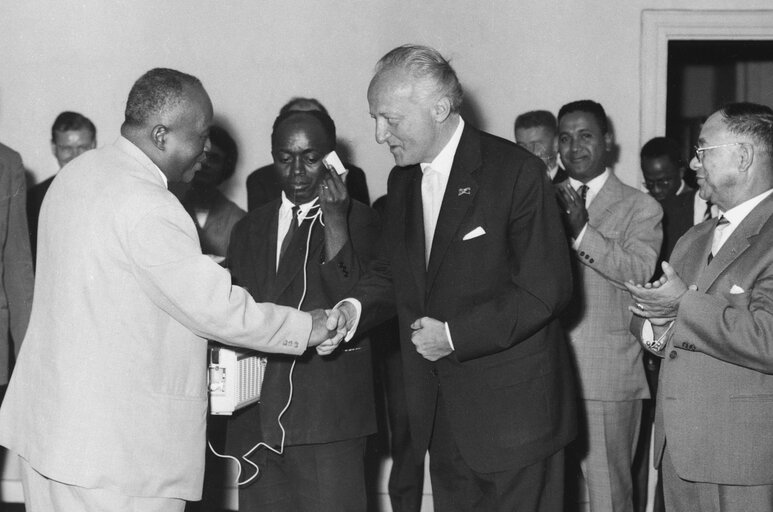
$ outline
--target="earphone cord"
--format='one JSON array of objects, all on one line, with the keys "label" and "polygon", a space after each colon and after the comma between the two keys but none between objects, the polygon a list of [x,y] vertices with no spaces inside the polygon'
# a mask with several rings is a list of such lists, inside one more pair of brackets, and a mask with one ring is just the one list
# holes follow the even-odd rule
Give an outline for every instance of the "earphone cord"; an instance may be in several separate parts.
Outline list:
[{"label": "earphone cord", "polygon": [[[261,446],[279,455],[283,455],[286,432],[281,419],[291,404],[293,393],[293,373],[297,359],[293,359],[288,378],[289,384],[289,393],[287,402],[277,417],[277,423],[282,433],[280,445],[279,449],[276,449],[262,441],[257,443],[249,450],[241,456],[241,459],[250,465],[255,469],[254,473],[247,479],[243,481],[239,480],[242,473],[242,464],[236,457],[229,455],[221,454],[216,451],[208,439],[207,443],[210,450],[217,457],[233,461],[237,464],[237,473],[236,478],[238,486],[245,485],[254,480],[259,474],[260,470],[258,466],[248,458],[251,454]],[[300,310],[305,299],[307,288],[307,267],[310,248],[310,240],[314,224],[318,220],[323,227],[324,223],[322,217],[322,212],[317,198],[310,209],[303,217],[300,221],[312,220],[308,230],[303,267],[303,291],[296,309]]]}]

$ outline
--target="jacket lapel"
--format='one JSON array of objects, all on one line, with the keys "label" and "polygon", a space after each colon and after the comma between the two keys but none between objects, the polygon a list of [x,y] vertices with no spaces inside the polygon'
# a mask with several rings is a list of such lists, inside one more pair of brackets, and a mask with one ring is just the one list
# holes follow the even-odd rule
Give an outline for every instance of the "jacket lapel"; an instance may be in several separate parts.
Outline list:
[{"label": "jacket lapel", "polygon": [[[706,292],[716,280],[743,252],[749,248],[753,240],[757,236],[773,214],[773,195],[769,195],[758,206],[753,209],[734,231],[715,256],[712,261],[699,276],[698,283],[698,290]],[[706,235],[706,244],[710,248],[713,237],[715,222],[713,222],[712,227]]]},{"label": "jacket lapel", "polygon": [[263,301],[267,300],[271,297],[275,279],[275,268],[277,241],[278,205],[273,210],[270,222],[263,222],[261,217],[251,217],[250,232],[250,242],[248,246],[251,253],[250,257],[253,263],[250,272],[255,276],[253,294],[256,300]]},{"label": "jacket lapel", "polygon": [[611,205],[621,200],[623,196],[623,191],[622,184],[616,176],[610,171],[609,176],[597,195],[593,199],[588,208],[589,219],[593,219],[593,224],[596,225],[603,219],[608,217]]},{"label": "jacket lapel", "polygon": [[478,188],[478,183],[474,173],[481,167],[480,143],[475,130],[465,125],[453,162],[438,218],[433,239],[433,244],[427,270],[427,292],[431,289],[442,261],[454,236],[457,232],[461,223],[474,201]]}]

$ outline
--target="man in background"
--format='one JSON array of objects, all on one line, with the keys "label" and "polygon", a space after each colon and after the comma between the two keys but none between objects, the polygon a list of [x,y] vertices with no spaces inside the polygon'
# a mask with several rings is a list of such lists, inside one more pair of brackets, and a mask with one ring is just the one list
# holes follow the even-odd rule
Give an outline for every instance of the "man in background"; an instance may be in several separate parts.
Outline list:
[{"label": "man in background", "polygon": [[643,400],[650,397],[642,360],[642,349],[628,331],[630,297],[622,283],[632,275],[641,281],[652,277],[662,239],[661,222],[662,212],[657,202],[646,194],[622,183],[606,165],[607,155],[613,144],[606,114],[602,106],[590,99],[565,104],[559,111],[559,152],[570,179],[556,186],[559,202],[563,207],[573,255],[575,286],[573,301],[562,317],[574,354],[579,379],[580,433],[570,449],[573,468],[580,469],[588,490],[591,512],[631,512],[633,508],[631,469],[639,432]]},{"label": "man in background", "polygon": [[210,255],[218,262],[224,261],[233,227],[247,213],[223,194],[218,187],[232,176],[235,170],[238,157],[238,149],[236,143],[227,130],[214,124],[209,130],[209,147],[205,151],[205,157],[190,183],[174,188],[170,187],[191,216],[196,226],[203,253]]},{"label": "man in background", "polygon": [[[96,148],[97,141],[96,136],[96,127],[88,118],[77,112],[65,111],[58,115],[51,128],[51,148],[60,169],[72,160],[86,151]],[[37,246],[38,218],[43,199],[55,176],[54,175],[29,189],[27,199],[27,213],[32,254],[34,264]]]},{"label": "man in background", "polygon": [[18,354],[28,324],[32,302],[34,278],[29,243],[25,210],[26,181],[25,174],[20,155],[7,146],[0,144],[0,275],[2,279],[0,289],[0,403],[5,392],[11,369],[11,359]]},{"label": "man in background", "polygon": [[205,360],[208,339],[242,347],[299,355],[315,344],[319,353],[331,353],[341,338],[323,310],[306,314],[291,308],[253,302],[246,290],[231,285],[231,275],[201,252],[194,224],[177,199],[167,189],[167,181],[190,180],[202,160],[212,116],[212,103],[198,78],[170,69],[153,69],[138,79],[129,93],[120,137],[114,144],[89,152],[65,167],[53,182],[41,211],[36,290],[29,327],[0,414],[0,443],[20,455],[27,512],[101,510],[182,511],[186,500],[199,500],[202,491],[207,403]]},{"label": "man in background", "polygon": [[[254,171],[249,175],[246,182],[248,201],[248,212],[279,197],[282,189],[282,185],[273,169],[273,164],[269,164]],[[348,192],[350,197],[366,205],[371,205],[364,171],[350,162],[343,161],[344,165],[348,172],[345,179]],[[327,109],[315,98],[294,97],[280,108],[280,115],[289,111],[306,111],[313,110],[320,111],[328,115]]]},{"label": "man in background", "polygon": [[566,172],[560,166],[558,160],[558,145],[557,122],[555,117],[551,112],[543,110],[536,110],[521,114],[515,119],[514,127],[515,141],[543,160],[546,165],[548,176],[554,185],[567,179]]}]

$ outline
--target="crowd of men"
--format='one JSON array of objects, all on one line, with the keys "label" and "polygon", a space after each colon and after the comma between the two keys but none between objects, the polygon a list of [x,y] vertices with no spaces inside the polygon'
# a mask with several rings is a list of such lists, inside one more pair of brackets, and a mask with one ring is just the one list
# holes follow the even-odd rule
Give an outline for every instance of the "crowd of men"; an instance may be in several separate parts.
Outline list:
[{"label": "crowd of men", "polygon": [[28,512],[92,510],[181,511],[204,495],[203,510],[218,506],[206,496],[223,467],[204,457],[207,422],[206,351],[208,340],[259,351],[267,361],[260,402],[235,413],[222,428],[220,449],[259,468],[239,487],[239,511],[367,511],[367,439],[378,431],[374,378],[386,389],[393,464],[389,487],[393,510],[418,512],[422,503],[423,462],[427,453],[435,511],[571,511],[582,488],[591,512],[645,510],[652,426],[658,485],[654,501],[656,511],[773,511],[773,193],[773,109],[750,103],[729,104],[708,116],[689,164],[698,188],[688,186],[685,153],[676,141],[657,136],[641,148],[641,168],[648,193],[622,183],[609,164],[614,142],[607,114],[595,100],[572,101],[553,113],[536,109],[515,118],[515,143],[479,130],[462,118],[463,87],[449,62],[433,48],[404,44],[381,57],[366,94],[378,144],[385,144],[395,160],[385,197],[371,210],[364,172],[348,161],[343,176],[328,168],[324,157],[337,148],[336,125],[323,105],[311,98],[295,98],[282,107],[273,124],[270,144],[273,162],[249,175],[247,213],[217,190],[235,171],[239,148],[226,129],[212,125],[213,105],[197,77],[158,67],[141,76],[129,91],[121,135],[115,143],[97,148],[96,127],[83,115],[64,111],[52,126],[51,148],[62,170],[26,193],[20,156],[0,145],[3,330],[2,384],[8,381],[9,357],[17,361],[0,410],[0,443],[20,457]]}]

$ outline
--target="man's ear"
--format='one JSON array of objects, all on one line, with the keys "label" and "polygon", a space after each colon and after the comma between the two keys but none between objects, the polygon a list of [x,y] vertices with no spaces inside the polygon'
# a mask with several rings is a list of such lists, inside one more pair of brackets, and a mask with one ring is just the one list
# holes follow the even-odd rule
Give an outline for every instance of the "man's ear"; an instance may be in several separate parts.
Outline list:
[{"label": "man's ear", "polygon": [[608,132],[604,134],[604,136],[605,148],[607,152],[610,152],[613,148],[613,137],[611,132]]},{"label": "man's ear", "polygon": [[153,143],[160,151],[164,151],[166,143],[166,138],[168,134],[168,129],[165,125],[159,124],[153,127],[151,131],[151,139]]},{"label": "man's ear", "polygon": [[436,122],[441,123],[445,121],[449,116],[451,112],[451,105],[450,100],[447,96],[443,96],[434,103],[433,108],[433,112]]},{"label": "man's ear", "polygon": [[751,166],[753,162],[754,158],[754,146],[750,144],[744,143],[738,146],[738,163],[740,172],[747,172]]}]

